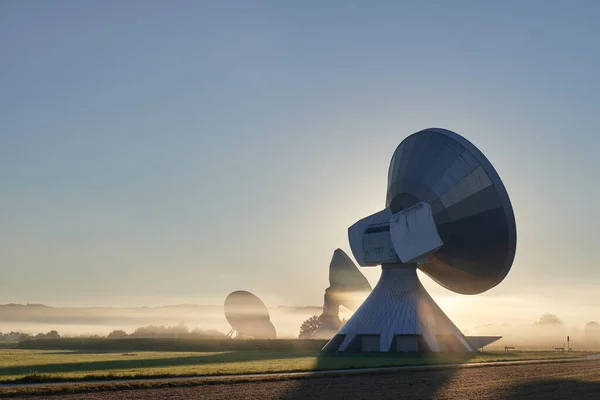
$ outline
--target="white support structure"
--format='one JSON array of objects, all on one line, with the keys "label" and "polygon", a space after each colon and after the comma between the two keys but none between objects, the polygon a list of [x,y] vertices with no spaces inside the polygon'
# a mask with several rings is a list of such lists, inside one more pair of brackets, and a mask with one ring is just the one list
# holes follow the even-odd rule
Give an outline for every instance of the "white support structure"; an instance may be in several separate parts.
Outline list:
[{"label": "white support structure", "polygon": [[[329,352],[353,351],[357,352],[374,351],[386,352],[395,351],[430,351],[435,352],[448,351],[469,352],[473,350],[460,331],[444,313],[425,290],[418,278],[415,264],[397,264],[382,267],[382,276],[373,291],[361,306],[323,350]],[[374,347],[375,341],[380,344]],[[414,342],[409,341],[413,338]]]}]

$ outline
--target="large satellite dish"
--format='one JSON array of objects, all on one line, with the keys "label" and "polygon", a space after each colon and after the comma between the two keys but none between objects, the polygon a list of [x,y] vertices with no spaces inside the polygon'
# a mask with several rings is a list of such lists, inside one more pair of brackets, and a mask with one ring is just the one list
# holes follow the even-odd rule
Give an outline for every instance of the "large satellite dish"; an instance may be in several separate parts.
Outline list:
[{"label": "large satellite dish", "polygon": [[[506,190],[498,174],[484,155],[465,138],[449,130],[432,128],[410,135],[398,147],[394,153],[389,167],[387,197],[385,209],[359,221],[348,229],[351,249],[360,266],[382,266],[382,275],[375,289],[349,321],[325,347],[325,351],[472,351],[473,347],[425,291],[416,274],[417,267],[447,289],[463,294],[479,294],[502,282],[512,266],[516,249],[516,227],[513,210]],[[482,343],[486,338],[478,338],[477,343]]]},{"label": "large satellite dish", "polygon": [[230,293],[225,300],[224,306],[225,316],[232,329],[228,334],[229,337],[234,337],[241,338],[250,337],[260,339],[273,339],[277,336],[275,328],[271,322],[267,308],[259,298],[250,292],[240,290]]}]

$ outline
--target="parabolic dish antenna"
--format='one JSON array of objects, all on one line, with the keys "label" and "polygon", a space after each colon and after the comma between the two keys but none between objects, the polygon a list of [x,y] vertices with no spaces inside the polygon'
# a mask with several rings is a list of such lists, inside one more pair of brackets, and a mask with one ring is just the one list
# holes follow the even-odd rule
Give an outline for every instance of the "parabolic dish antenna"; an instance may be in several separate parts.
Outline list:
[{"label": "parabolic dish antenna", "polygon": [[[394,153],[389,167],[387,196],[385,209],[359,221],[348,229],[350,245],[355,258],[361,266],[382,266],[382,274],[377,286],[349,321],[325,347],[324,351],[473,351],[472,346],[426,292],[416,274],[417,267],[448,290],[463,294],[479,294],[502,282],[512,266],[516,249],[516,223],[508,194],[499,176],[487,158],[468,140],[450,130],[431,128],[410,135],[399,145]],[[478,344],[486,340],[478,336]]]},{"label": "parabolic dish antenna", "polygon": [[266,306],[258,297],[251,293],[246,291],[234,291],[227,296],[224,305],[225,316],[232,329],[227,336],[240,338],[245,337],[250,337],[264,339],[274,339],[276,336],[276,329],[270,321],[270,317]]}]

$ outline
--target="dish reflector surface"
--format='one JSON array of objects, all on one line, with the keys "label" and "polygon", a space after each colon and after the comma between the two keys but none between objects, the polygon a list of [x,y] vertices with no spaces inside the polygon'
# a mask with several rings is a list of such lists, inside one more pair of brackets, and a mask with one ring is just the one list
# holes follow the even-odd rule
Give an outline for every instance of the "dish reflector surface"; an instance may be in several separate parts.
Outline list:
[{"label": "dish reflector surface", "polygon": [[276,334],[276,330],[270,321],[270,317],[266,306],[258,297],[249,292],[240,290],[230,293],[225,300],[224,306],[225,316],[229,324],[238,332],[243,336],[251,336],[257,338],[275,338]]},{"label": "dish reflector surface", "polygon": [[508,194],[498,174],[484,155],[470,141],[455,133],[444,129],[432,128],[415,133],[405,139],[394,152],[388,174],[388,187],[386,205],[394,214],[422,201],[431,204],[433,217],[440,237],[444,245],[418,267],[437,282],[448,289],[463,294],[477,294],[492,288],[502,281],[511,268],[516,249],[516,228],[514,215]]},{"label": "dish reflector surface", "polygon": [[341,305],[354,312],[362,303],[368,294],[372,289],[370,284],[363,274],[359,270],[346,253],[340,249],[335,249],[329,268],[329,275],[330,287],[326,289],[326,293],[332,298],[337,305]]},{"label": "dish reflector surface", "polygon": [[336,249],[333,254],[329,269],[329,280],[331,288],[352,292],[357,291],[371,291],[371,287],[368,281],[344,251],[340,249]]}]

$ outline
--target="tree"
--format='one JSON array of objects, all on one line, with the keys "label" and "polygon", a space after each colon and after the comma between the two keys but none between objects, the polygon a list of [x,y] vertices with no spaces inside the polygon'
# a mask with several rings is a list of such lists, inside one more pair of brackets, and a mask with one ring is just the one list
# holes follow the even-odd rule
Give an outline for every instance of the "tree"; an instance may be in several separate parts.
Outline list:
[{"label": "tree", "polygon": [[37,333],[39,334],[35,335],[35,338],[40,339],[56,339],[60,338],[60,337],[59,333],[55,330],[51,330],[51,331],[45,334],[43,333]]},{"label": "tree", "polygon": [[303,339],[306,338],[310,338],[313,333],[317,331],[318,328],[322,325],[323,321],[319,316],[313,315],[302,323],[300,330],[299,338]]},{"label": "tree", "polygon": [[144,327],[137,328],[130,336],[133,337],[144,337],[148,338],[153,337],[167,337],[171,338],[178,337],[184,337],[189,336],[189,328],[182,323],[178,325],[174,326],[159,326],[151,325]]},{"label": "tree", "polygon": [[214,329],[206,330],[202,330],[198,328],[193,329],[195,330],[190,331],[189,335],[194,337],[211,338],[221,339],[226,337],[224,334]]},{"label": "tree", "polygon": [[535,324],[542,325],[555,325],[562,326],[563,322],[555,315],[553,314],[548,313],[541,315],[539,321]]},{"label": "tree", "polygon": [[126,332],[123,330],[114,330],[108,334],[108,338],[121,338],[126,337],[128,336]]},{"label": "tree", "polygon": [[46,334],[45,337],[45,338],[52,339],[56,339],[60,338],[60,337],[59,333],[55,330],[52,330]]}]

